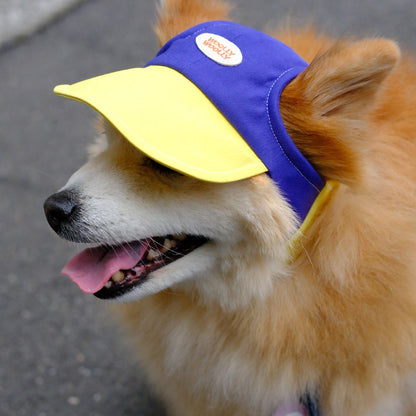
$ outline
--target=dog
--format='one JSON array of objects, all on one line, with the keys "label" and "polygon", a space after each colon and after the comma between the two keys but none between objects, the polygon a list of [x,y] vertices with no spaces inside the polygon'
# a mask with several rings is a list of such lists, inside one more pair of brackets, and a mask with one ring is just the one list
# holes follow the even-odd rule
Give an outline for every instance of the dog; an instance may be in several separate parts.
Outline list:
[{"label": "dog", "polygon": [[[230,77],[223,97],[233,97],[233,110],[219,110],[238,121],[221,120],[216,106],[198,94],[198,100],[208,106],[201,114],[213,113],[190,122],[185,134],[194,141],[172,136],[192,115],[181,112],[183,87],[191,95],[200,93],[173,71],[154,69],[101,78],[104,90],[131,76],[145,79],[141,88],[151,84],[145,101],[128,116],[130,105],[122,106],[130,95],[105,97],[99,129],[102,133],[90,150],[90,160],[74,174],[63,188],[46,200],[44,208],[49,224],[64,239],[88,244],[88,248],[70,261],[63,271],[85,292],[116,302],[121,323],[127,330],[150,381],[171,415],[237,416],[284,414],[319,414],[323,416],[416,416],[416,177],[416,67],[413,58],[402,56],[396,43],[387,39],[335,40],[308,29],[286,27],[271,34],[296,53],[296,70],[271,104],[281,116],[280,132],[287,135],[317,180],[307,188],[316,193],[306,205],[291,195],[293,183],[281,178],[279,168],[273,167],[275,151],[246,149],[235,130],[230,130],[237,150],[227,153],[223,163],[229,164],[230,154],[251,158],[246,171],[233,177],[208,170],[229,142],[225,140],[212,151],[212,120],[226,125],[246,126],[245,91],[232,95],[239,77]],[[198,55],[190,67],[205,59],[219,73],[236,73],[247,64],[268,68],[261,59],[252,63],[238,40],[253,33],[227,24],[228,6],[219,0],[166,0],[160,6],[155,30],[163,52],[155,58],[157,65],[181,43]],[[157,151],[133,134],[117,116],[127,117],[133,123],[148,106],[168,108],[163,118],[150,111],[139,121],[164,139]],[[79,87],[59,87],[56,93],[87,101],[91,82]],[[166,99],[150,92],[164,82],[171,85],[171,75],[180,89]],[[232,38],[214,33],[216,27],[243,31],[244,36]],[[209,150],[192,149],[200,137]],[[169,142],[176,159],[162,153]],[[200,44],[188,43],[197,33]],[[305,176],[295,165],[292,172]]]}]

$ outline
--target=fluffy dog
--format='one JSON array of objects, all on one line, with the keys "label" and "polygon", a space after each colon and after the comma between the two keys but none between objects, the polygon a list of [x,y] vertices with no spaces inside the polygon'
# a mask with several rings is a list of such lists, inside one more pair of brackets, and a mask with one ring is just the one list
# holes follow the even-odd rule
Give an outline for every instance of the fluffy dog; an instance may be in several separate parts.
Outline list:
[{"label": "fluffy dog", "polygon": [[[169,415],[268,416],[286,404],[301,400],[325,416],[416,416],[416,179],[416,71],[413,59],[401,56],[396,43],[383,39],[346,40],[334,41],[311,30],[285,29],[272,34],[296,51],[310,65],[286,86],[279,101],[284,126],[298,149],[330,186],[326,199],[316,211],[310,224],[299,232],[299,218],[277,183],[266,173],[223,183],[201,180],[161,164],[133,145],[106,119],[100,124],[104,133],[92,149],[90,161],[72,176],[64,188],[44,203],[49,222],[59,235],[72,241],[92,243],[94,247],[82,253],[65,270],[86,292],[123,301],[118,307],[149,378],[165,402]],[[203,21],[225,19],[229,8],[219,1],[166,0],[161,7],[155,30],[161,45],[177,34]],[[101,272],[86,282],[78,273],[87,255],[99,262],[106,256],[112,257]]]}]

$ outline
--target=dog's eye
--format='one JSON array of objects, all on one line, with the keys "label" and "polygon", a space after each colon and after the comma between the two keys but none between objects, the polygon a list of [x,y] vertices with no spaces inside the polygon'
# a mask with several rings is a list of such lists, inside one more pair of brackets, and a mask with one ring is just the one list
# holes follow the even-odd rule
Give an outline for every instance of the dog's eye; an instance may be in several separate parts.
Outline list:
[{"label": "dog's eye", "polygon": [[157,162],[152,159],[148,159],[147,162],[147,163],[151,168],[164,175],[181,175],[180,173],[167,167],[167,166],[161,164]]}]

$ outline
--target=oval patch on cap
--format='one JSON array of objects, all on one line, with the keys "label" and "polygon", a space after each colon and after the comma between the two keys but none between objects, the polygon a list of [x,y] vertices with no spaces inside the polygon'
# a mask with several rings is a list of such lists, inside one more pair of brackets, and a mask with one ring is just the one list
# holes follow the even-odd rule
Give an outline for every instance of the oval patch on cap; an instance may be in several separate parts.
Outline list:
[{"label": "oval patch on cap", "polygon": [[219,35],[208,33],[202,33],[196,37],[195,41],[200,51],[210,59],[221,65],[228,66],[238,66],[242,61],[243,57],[241,51],[237,45],[223,37]]}]

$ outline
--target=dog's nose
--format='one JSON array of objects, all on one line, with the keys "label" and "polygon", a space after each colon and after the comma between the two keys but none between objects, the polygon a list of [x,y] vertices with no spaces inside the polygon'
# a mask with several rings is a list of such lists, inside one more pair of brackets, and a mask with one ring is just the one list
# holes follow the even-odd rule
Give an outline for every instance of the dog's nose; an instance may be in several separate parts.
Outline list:
[{"label": "dog's nose", "polygon": [[79,208],[78,200],[76,196],[72,191],[68,191],[64,190],[64,191],[59,192],[52,195],[44,201],[44,210],[47,220],[49,224],[55,232],[59,233],[63,224],[67,224],[74,219],[75,214],[78,212]]}]

